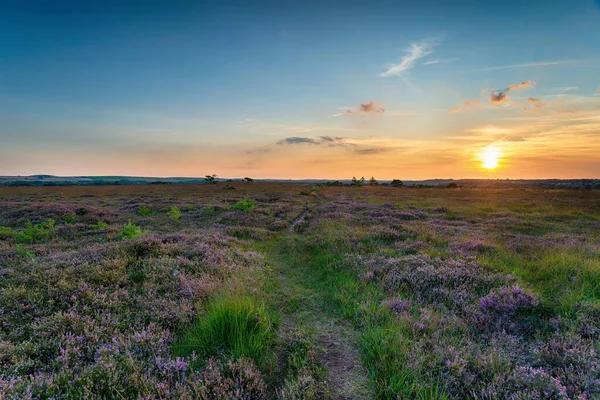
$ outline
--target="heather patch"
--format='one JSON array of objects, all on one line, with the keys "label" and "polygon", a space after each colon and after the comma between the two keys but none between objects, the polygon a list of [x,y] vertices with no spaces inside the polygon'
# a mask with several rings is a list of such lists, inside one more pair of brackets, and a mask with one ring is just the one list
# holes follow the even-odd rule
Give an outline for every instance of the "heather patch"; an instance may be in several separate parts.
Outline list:
[{"label": "heather patch", "polygon": [[102,397],[124,396],[128,398],[147,397],[155,398],[191,395],[202,387],[210,394],[224,386],[225,393],[255,393],[265,392],[249,364],[226,364],[217,368],[222,376],[217,377],[200,372],[200,383],[191,383],[192,372],[188,367],[197,357],[193,354],[173,360],[170,353],[175,333],[192,323],[198,306],[217,290],[228,276],[238,270],[259,267],[260,257],[242,250],[235,239],[215,232],[201,235],[150,235],[142,239],[117,243],[96,244],[70,251],[40,251],[34,259],[26,259],[3,250],[2,257],[11,266],[4,269],[0,296],[2,393],[5,398],[85,397],[90,393]]}]

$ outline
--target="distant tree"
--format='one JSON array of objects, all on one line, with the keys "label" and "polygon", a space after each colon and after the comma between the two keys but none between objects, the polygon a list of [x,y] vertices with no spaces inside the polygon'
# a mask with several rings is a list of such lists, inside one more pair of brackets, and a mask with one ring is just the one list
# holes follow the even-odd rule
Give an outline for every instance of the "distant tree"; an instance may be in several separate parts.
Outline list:
[{"label": "distant tree", "polygon": [[363,177],[361,177],[360,181],[362,186],[363,183],[364,185],[365,179],[364,175]]},{"label": "distant tree", "polygon": [[447,188],[457,188],[461,187],[457,184],[458,183],[453,182],[449,183],[446,187]]},{"label": "distant tree", "polygon": [[378,184],[377,180],[373,177],[371,177],[369,181],[369,185],[372,186],[376,186]]},{"label": "distant tree", "polygon": [[211,175],[206,175],[204,179],[209,184],[215,184],[218,182],[216,181],[217,175],[215,174]]},{"label": "distant tree", "polygon": [[329,181],[324,184],[327,186],[343,186],[343,183],[338,180],[334,181]]},{"label": "distant tree", "polygon": [[351,186],[362,186],[364,179],[363,177],[363,181],[357,180],[357,178],[355,177],[353,177],[351,182]]},{"label": "distant tree", "polygon": [[397,179],[393,179],[390,185],[394,187],[400,187],[404,186],[404,184],[401,180]]},{"label": "distant tree", "polygon": [[246,183],[252,183],[254,180],[253,179],[249,177],[245,177],[244,180]]}]

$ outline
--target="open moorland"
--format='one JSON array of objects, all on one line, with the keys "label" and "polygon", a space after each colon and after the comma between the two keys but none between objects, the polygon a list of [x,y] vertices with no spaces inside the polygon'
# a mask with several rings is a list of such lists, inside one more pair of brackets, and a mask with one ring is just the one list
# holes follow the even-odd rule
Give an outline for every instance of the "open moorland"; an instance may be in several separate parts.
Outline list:
[{"label": "open moorland", "polygon": [[306,184],[263,183],[60,187],[0,187],[0,399],[598,399],[600,395],[600,191],[514,188],[462,188],[328,187]]}]

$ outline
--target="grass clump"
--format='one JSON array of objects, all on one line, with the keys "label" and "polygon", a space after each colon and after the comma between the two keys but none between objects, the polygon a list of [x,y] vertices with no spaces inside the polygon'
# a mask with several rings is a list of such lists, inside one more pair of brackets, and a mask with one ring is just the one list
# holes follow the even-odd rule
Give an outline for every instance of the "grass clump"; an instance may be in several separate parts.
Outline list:
[{"label": "grass clump", "polygon": [[141,236],[142,235],[142,231],[140,227],[136,225],[131,223],[131,221],[129,221],[124,227],[119,236],[120,241],[121,240],[126,239],[135,239]]},{"label": "grass clump", "polygon": [[232,210],[237,210],[242,211],[248,213],[254,210],[256,206],[256,205],[255,201],[250,199],[247,197],[242,200],[239,201],[232,206]]},{"label": "grass clump", "polygon": [[167,212],[167,216],[172,220],[176,222],[180,220],[181,218],[181,211],[176,206],[172,206],[170,210]]},{"label": "grass clump", "polygon": [[183,339],[175,348],[176,355],[187,355],[193,352],[204,356],[217,355],[223,355],[236,359],[243,357],[248,357],[252,359],[260,366],[264,366],[269,358],[269,352],[274,340],[276,323],[273,316],[268,313],[264,306],[248,297],[224,297],[214,299],[207,307],[196,323],[189,328]]}]

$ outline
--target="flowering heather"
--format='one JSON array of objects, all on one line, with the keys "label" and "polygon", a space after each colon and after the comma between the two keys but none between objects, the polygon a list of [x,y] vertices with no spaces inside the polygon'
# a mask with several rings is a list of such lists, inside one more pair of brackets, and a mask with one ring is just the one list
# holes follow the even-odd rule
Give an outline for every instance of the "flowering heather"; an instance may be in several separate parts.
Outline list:
[{"label": "flowering heather", "polygon": [[389,309],[394,312],[397,313],[401,313],[410,309],[410,304],[408,301],[396,298],[391,298],[393,299],[389,299],[382,302],[382,306]]},{"label": "flowering heather", "polygon": [[[414,398],[427,399],[588,400],[600,398],[600,305],[600,200],[597,191],[414,188],[385,186],[355,187],[231,182],[232,191],[221,185],[170,185],[40,188],[0,188],[0,398],[5,399],[239,399]],[[145,235],[136,239],[119,237],[129,220]],[[245,198],[253,200],[246,213],[231,207]],[[175,224],[167,213],[173,206],[181,212]],[[156,213],[140,216],[137,212],[143,204]]]},{"label": "flowering heather", "polygon": [[[172,359],[170,353],[175,333],[190,323],[196,312],[196,304],[215,292],[226,277],[240,268],[260,267],[260,256],[255,253],[242,251],[236,239],[216,233],[152,235],[134,241],[112,242],[65,251],[39,250],[32,261],[9,256],[10,268],[4,269],[0,299],[0,353],[1,365],[0,398],[81,398],[92,392],[101,397],[113,397],[119,393],[129,398],[177,398],[204,390],[208,399],[215,390],[222,390],[232,398],[251,398],[264,390],[250,364],[242,361],[214,369],[213,374],[203,373],[199,383],[192,379],[188,368],[191,358]],[[7,260],[6,249],[1,256]]]}]

